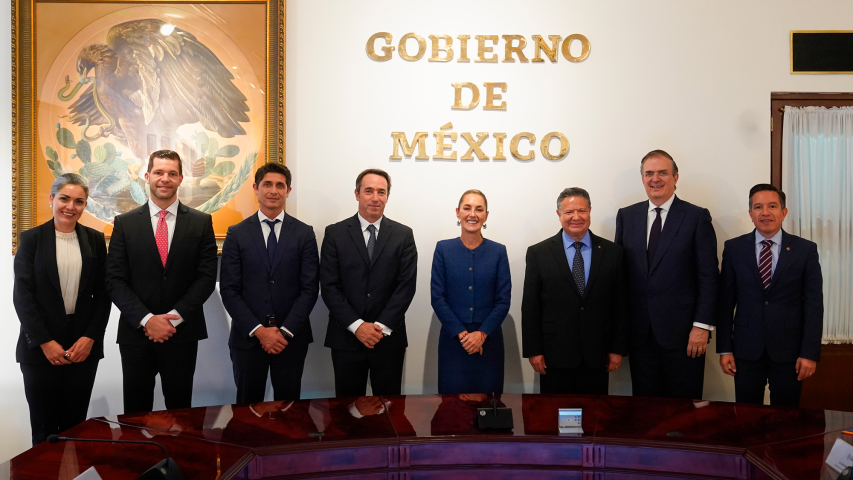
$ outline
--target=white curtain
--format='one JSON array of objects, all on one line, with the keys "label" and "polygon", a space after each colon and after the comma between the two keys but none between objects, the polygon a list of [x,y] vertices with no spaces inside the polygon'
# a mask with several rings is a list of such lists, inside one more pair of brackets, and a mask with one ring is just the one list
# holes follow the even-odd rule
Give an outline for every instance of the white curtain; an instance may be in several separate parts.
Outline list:
[{"label": "white curtain", "polygon": [[788,215],[783,226],[786,231],[817,243],[823,276],[823,288],[825,311],[824,320],[823,343],[853,343],[853,107],[830,108],[818,107],[786,107],[784,112],[782,158],[782,187],[787,196]]}]

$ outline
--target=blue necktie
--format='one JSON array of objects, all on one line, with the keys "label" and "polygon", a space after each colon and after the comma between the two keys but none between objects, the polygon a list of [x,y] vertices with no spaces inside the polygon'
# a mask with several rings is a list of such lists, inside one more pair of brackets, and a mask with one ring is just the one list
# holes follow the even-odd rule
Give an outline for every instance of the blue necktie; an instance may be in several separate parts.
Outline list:
[{"label": "blue necktie", "polygon": [[270,232],[267,239],[267,250],[270,262],[272,263],[275,257],[277,245],[277,239],[275,231],[275,225],[281,221],[279,219],[271,220],[266,220],[266,219],[262,221],[267,224],[270,228]]}]

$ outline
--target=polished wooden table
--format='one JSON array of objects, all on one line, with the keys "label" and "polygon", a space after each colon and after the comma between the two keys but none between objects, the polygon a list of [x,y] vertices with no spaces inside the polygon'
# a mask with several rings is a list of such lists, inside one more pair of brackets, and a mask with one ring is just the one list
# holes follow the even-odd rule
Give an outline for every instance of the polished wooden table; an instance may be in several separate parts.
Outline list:
[{"label": "polished wooden table", "polygon": [[[91,419],[66,432],[64,436],[124,440],[152,440],[163,443],[189,479],[352,478],[364,480],[449,479],[454,478],[615,480],[664,478],[675,479],[835,479],[838,475],[823,463],[837,437],[853,444],[853,438],[841,432],[853,427],[853,413],[713,402],[610,396],[506,394],[499,397],[500,405],[512,408],[515,428],[511,431],[480,431],[475,426],[476,408],[491,405],[485,395],[428,395],[324,399],[206,407]],[[68,442],[38,445],[11,460],[11,479],[70,479],[93,465],[105,480],[134,478],[163,457],[156,447],[107,443]],[[583,434],[570,436],[557,433],[557,408],[583,408]]]}]

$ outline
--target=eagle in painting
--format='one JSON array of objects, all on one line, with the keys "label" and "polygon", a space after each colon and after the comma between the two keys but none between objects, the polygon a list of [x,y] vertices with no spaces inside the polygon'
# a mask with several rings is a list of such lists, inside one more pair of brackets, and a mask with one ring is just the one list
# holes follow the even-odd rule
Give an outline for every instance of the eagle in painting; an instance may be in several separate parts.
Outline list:
[{"label": "eagle in painting", "polygon": [[83,138],[91,142],[101,138],[113,137],[131,150],[134,156],[144,162],[152,149],[170,148],[157,140],[175,138],[177,128],[182,125],[199,123],[203,128],[224,138],[247,134],[240,122],[249,122],[247,98],[233,83],[234,76],[213,52],[189,32],[157,19],[141,19],[118,24],[109,29],[105,44],[91,44],[80,50],[76,65],[78,84],[72,89],[70,79],[66,77],[66,86],[59,93],[59,99],[71,101],[85,85],[82,94],[68,106],[70,122],[81,127]]}]

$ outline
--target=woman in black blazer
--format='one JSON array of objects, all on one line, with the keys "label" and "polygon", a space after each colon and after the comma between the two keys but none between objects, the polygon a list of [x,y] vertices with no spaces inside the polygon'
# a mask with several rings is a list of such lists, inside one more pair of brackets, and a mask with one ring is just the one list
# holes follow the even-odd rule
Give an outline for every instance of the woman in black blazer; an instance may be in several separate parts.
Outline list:
[{"label": "woman in black blazer", "polygon": [[22,370],[26,395],[29,406],[33,445],[40,443],[50,435],[62,432],[85,420],[99,360],[103,357],[103,339],[110,312],[111,303],[104,284],[106,249],[104,234],[77,223],[87,204],[88,188],[86,180],[78,174],[68,173],[57,177],[51,188],[50,201],[54,219],[21,234],[19,247],[14,260],[15,275],[13,300],[21,326],[16,352],[16,359]]}]

